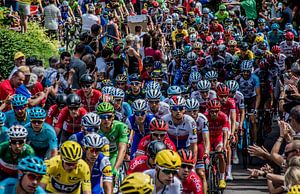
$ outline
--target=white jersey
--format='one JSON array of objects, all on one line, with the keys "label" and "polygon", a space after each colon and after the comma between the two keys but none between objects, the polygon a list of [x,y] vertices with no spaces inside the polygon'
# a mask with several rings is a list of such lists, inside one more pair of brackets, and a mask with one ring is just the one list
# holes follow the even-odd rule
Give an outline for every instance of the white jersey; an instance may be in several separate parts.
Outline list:
[{"label": "white jersey", "polygon": [[245,107],[244,100],[244,96],[240,91],[236,91],[235,96],[234,94],[234,99],[238,108],[240,109],[244,109]]},{"label": "white jersey", "polygon": [[159,103],[159,107],[158,112],[154,114],[154,113],[151,112],[149,105],[148,106],[148,111],[154,115],[156,119],[157,117],[158,119],[162,118],[165,115],[170,114],[170,107],[166,102],[160,101]]},{"label": "white jersey", "polygon": [[208,133],[208,121],[205,115],[201,113],[198,113],[198,117],[196,121],[197,127],[197,132]]},{"label": "white jersey", "polygon": [[170,138],[173,142],[175,145],[177,149],[186,148],[192,143],[196,143],[197,141],[197,126],[195,121],[191,116],[184,114],[183,121],[180,125],[175,125],[172,118],[171,114],[166,115],[161,118],[168,123],[169,127],[168,131],[167,132]]},{"label": "white jersey", "polygon": [[[207,101],[207,100],[203,99],[200,93],[200,91],[195,91],[191,93],[191,98],[193,98],[199,101],[200,104]],[[216,92],[213,90],[209,90],[208,95],[208,100],[210,100],[217,98]]]},{"label": "white jersey", "polygon": [[285,62],[286,56],[285,55],[280,53],[278,59],[276,57],[274,63],[278,68],[282,73],[285,69]]},{"label": "white jersey", "polygon": [[280,44],[281,52],[287,56],[287,57],[292,56],[292,49],[296,47],[298,47],[299,43],[298,45],[298,42],[294,41],[293,40],[289,46],[286,41],[282,41]]},{"label": "white jersey", "polygon": [[164,186],[162,190],[157,191],[155,186],[156,176],[156,170],[154,169],[150,169],[145,171],[144,172],[144,173],[149,175],[154,181],[154,190],[152,194],[182,194],[183,190],[182,184],[180,180],[175,176],[173,182],[169,185]]}]

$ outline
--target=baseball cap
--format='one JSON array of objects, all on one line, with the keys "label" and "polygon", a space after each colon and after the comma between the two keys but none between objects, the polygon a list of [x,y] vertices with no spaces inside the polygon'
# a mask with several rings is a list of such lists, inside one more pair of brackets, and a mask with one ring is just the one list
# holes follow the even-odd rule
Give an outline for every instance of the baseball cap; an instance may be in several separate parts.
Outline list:
[{"label": "baseball cap", "polygon": [[26,57],[25,56],[22,52],[17,52],[16,54],[15,52],[14,60],[16,60],[22,57]]}]

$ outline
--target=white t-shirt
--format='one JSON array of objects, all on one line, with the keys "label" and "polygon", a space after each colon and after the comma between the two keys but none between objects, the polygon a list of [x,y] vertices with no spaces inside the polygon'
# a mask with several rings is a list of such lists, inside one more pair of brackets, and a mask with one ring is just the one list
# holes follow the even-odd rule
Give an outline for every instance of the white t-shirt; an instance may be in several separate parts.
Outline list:
[{"label": "white t-shirt", "polygon": [[99,17],[95,16],[96,15],[85,13],[87,14],[83,14],[82,17],[82,30],[85,31],[89,31],[91,30],[91,26],[94,24],[97,24],[99,20]]},{"label": "white t-shirt", "polygon": [[61,17],[61,13],[59,9],[53,4],[49,4],[51,5],[46,6],[44,10],[45,20],[45,28],[51,30],[57,30],[58,28],[58,17]]}]

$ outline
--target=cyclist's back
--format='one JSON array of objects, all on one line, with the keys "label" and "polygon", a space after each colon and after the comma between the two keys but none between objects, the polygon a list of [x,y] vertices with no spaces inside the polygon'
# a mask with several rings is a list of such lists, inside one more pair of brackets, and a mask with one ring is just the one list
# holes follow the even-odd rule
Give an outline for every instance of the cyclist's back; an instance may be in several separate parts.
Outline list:
[{"label": "cyclist's back", "polygon": [[[16,187],[18,183],[18,179],[14,178],[8,178],[0,182],[0,194],[17,194],[16,191]],[[37,186],[35,193],[36,194],[46,194],[46,192],[39,186]]]},{"label": "cyclist's back", "polygon": [[30,110],[27,107],[25,115],[26,113],[26,115],[22,120],[18,120],[18,119],[14,111],[15,110],[10,110],[5,113],[6,115],[6,119],[7,117],[6,121],[5,126],[9,128],[10,127],[14,125],[23,125],[23,126],[29,122],[30,122],[30,119],[29,114]]}]

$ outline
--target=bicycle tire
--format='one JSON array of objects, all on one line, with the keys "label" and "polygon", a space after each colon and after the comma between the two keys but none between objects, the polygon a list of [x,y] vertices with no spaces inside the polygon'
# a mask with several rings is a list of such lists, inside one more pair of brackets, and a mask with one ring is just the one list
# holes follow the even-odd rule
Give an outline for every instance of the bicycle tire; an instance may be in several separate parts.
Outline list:
[{"label": "bicycle tire", "polygon": [[215,185],[216,179],[214,171],[214,166],[210,165],[209,164],[208,171],[208,181],[209,179],[208,186],[208,190],[209,194],[215,194],[216,188],[216,183]]},{"label": "bicycle tire", "polygon": [[248,147],[250,142],[249,141],[248,137],[250,132],[250,118],[246,118],[244,122],[244,131],[242,143],[242,152],[243,168],[246,169],[247,169],[248,165],[248,158],[249,156],[247,150]]}]

